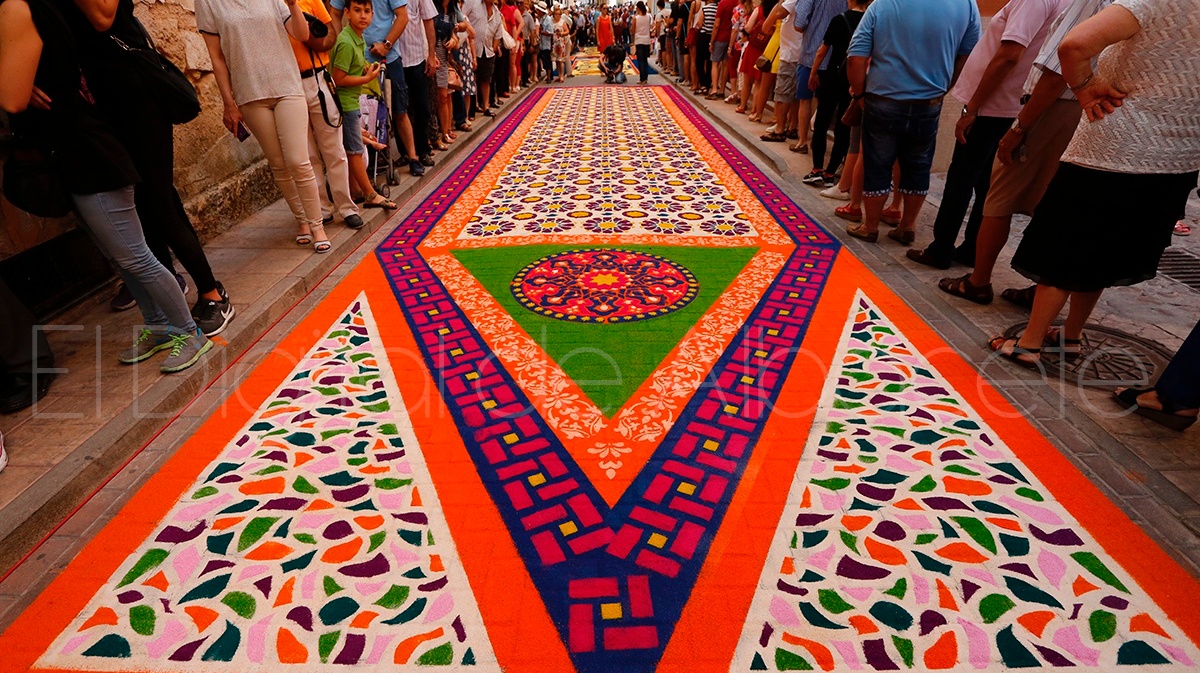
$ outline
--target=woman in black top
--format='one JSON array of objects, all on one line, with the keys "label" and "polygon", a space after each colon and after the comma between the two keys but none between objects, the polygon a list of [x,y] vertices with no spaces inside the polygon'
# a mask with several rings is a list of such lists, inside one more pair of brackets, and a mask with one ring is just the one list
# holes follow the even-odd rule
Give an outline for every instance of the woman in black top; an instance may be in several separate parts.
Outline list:
[{"label": "woman in black top", "polygon": [[163,350],[171,351],[161,367],[164,372],[180,371],[194,364],[213,346],[193,321],[184,297],[172,274],[155,258],[146,245],[134,203],[134,184],[140,179],[131,158],[101,114],[80,65],[81,59],[78,43],[64,14],[77,10],[63,0],[0,0],[0,108],[11,114],[14,132],[42,146],[47,152],[84,225],[102,252],[112,261],[138,301],[145,323],[133,346],[119,355],[121,361],[130,364],[144,360]]},{"label": "woman in black top", "polygon": [[[816,92],[818,102],[811,145],[814,169],[802,179],[805,184],[818,187],[831,187],[836,183],[835,172],[845,158],[849,144],[850,129],[840,122],[850,103],[848,83],[844,66],[849,43],[871,0],[849,0],[850,9],[831,21],[824,36],[823,43],[816,54],[808,85],[811,90]],[[836,120],[834,144],[827,165],[825,159],[828,128]],[[818,66],[825,58],[829,59],[827,68],[821,71]]]},{"label": "woman in black top", "polygon": [[[100,111],[128,152],[142,179],[135,189],[135,201],[147,243],[157,259],[177,277],[171,257],[172,251],[197,285],[198,300],[191,312],[207,335],[219,334],[235,313],[223,286],[217,281],[173,182],[174,169],[172,124],[165,119],[159,105],[130,64],[130,59],[113,38],[135,48],[149,48],[148,43],[134,15],[132,0],[73,0],[79,11],[63,11],[77,39],[84,72]],[[134,301],[126,287],[110,303],[115,310],[131,309]]]}]

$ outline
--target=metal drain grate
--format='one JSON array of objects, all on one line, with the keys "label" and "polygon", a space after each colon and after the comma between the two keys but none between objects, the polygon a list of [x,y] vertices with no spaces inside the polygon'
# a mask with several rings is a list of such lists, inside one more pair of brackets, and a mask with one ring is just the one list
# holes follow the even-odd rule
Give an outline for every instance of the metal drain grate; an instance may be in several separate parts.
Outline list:
[{"label": "metal drain grate", "polygon": [[1159,267],[1159,273],[1185,285],[1194,290],[1200,291],[1200,258],[1190,253],[1170,248],[1163,252]]},{"label": "metal drain grate", "polygon": [[[1081,387],[1110,389],[1115,386],[1144,386],[1155,380],[1172,357],[1172,353],[1160,344],[1116,329],[1090,323],[1085,326],[1081,356],[1073,361],[1061,358],[1052,351],[1042,353],[1042,365],[1047,376]],[[1017,338],[1025,331],[1026,323],[1022,322],[1011,327],[1005,333],[1005,338]]]}]

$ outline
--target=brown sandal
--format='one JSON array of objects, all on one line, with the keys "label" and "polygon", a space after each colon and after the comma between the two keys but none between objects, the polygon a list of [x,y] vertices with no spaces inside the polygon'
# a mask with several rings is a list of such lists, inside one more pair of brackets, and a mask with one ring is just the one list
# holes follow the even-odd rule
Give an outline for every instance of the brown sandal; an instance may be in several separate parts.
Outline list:
[{"label": "brown sandal", "polygon": [[1073,362],[1079,359],[1082,355],[1083,350],[1082,339],[1071,339],[1065,338],[1063,329],[1059,327],[1050,327],[1043,339],[1042,350],[1059,354],[1062,359],[1069,362]]},{"label": "brown sandal", "polygon": [[994,300],[994,293],[991,285],[977,286],[970,282],[971,273],[958,277],[950,277],[941,279],[938,283],[938,288],[948,294],[962,298],[981,305],[988,305]]},{"label": "brown sandal", "polygon": [[[1019,346],[1019,339],[998,336],[989,341],[989,348],[997,355],[1026,369],[1037,370],[1041,368],[1040,356],[1041,348],[1025,348]],[[1037,359],[1025,359],[1020,356],[1032,356]],[[1003,349],[1011,343],[1011,347],[1006,353]]]},{"label": "brown sandal", "polygon": [[1001,298],[1011,303],[1026,309],[1032,309],[1034,299],[1036,292],[1036,286],[1030,286],[1022,289],[1012,288],[1005,289],[1000,295]]}]

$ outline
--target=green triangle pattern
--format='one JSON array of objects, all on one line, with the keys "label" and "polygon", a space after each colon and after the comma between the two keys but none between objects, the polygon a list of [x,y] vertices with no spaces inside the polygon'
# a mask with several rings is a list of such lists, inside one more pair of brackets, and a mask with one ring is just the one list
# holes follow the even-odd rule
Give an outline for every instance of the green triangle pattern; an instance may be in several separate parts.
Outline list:
[{"label": "green triangle pattern", "polygon": [[453,255],[608,418],[614,416],[720,296],[757,252],[755,247],[714,248],[622,245],[612,247],[659,255],[682,265],[693,273],[699,285],[699,292],[694,300],[683,308],[667,315],[629,323],[611,324],[588,324],[568,322],[539,315],[520,305],[511,293],[510,282],[526,265],[546,256],[593,246],[528,245],[456,250]]}]

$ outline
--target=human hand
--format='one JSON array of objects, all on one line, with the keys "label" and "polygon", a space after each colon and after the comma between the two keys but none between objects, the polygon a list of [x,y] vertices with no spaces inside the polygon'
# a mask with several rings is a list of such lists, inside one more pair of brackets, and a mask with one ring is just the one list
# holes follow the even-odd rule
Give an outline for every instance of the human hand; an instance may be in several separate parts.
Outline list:
[{"label": "human hand", "polygon": [[223,122],[225,127],[232,133],[236,134],[238,127],[243,121],[243,116],[239,108],[234,104],[226,103],[224,107],[223,116]]},{"label": "human hand", "polygon": [[383,67],[382,62],[373,62],[366,66],[366,74],[373,78],[377,78],[379,74]]},{"label": "human hand", "polygon": [[39,88],[35,86],[33,89],[29,105],[39,110],[48,111],[50,110],[51,99]]},{"label": "human hand", "polygon": [[425,71],[426,75],[434,75],[440,66],[440,62],[435,54],[430,54],[425,61]]},{"label": "human hand", "polygon": [[809,90],[815,92],[819,87],[819,76],[817,70],[813,69],[808,80],[807,85]]},{"label": "human hand", "polygon": [[1090,122],[1095,122],[1114,112],[1117,108],[1123,106],[1123,99],[1129,94],[1118,89],[1101,76],[1097,74],[1087,86],[1076,93],[1078,101]]},{"label": "human hand", "polygon": [[955,131],[955,136],[957,141],[962,144],[966,144],[967,140],[967,136],[976,118],[976,114],[972,113],[968,113],[961,116],[956,124]]},{"label": "human hand", "polygon": [[388,51],[384,44],[380,42],[377,42],[372,45],[370,49],[370,53],[381,59],[386,58]]},{"label": "human hand", "polygon": [[1024,136],[1010,129],[1002,138],[998,146],[997,157],[1002,164],[1006,166],[1011,166],[1018,162],[1017,152],[1024,141]]}]

